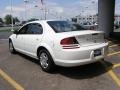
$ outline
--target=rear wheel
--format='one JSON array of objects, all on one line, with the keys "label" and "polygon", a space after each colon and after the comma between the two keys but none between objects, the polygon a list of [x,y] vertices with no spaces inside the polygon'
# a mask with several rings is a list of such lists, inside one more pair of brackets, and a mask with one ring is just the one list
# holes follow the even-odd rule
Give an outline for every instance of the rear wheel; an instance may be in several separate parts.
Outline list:
[{"label": "rear wheel", "polygon": [[43,49],[39,51],[39,62],[41,67],[43,71],[50,72],[52,72],[54,70],[55,66],[54,62],[53,61],[52,57],[49,52],[45,49]]},{"label": "rear wheel", "polygon": [[9,50],[11,53],[15,53],[16,52],[13,45],[12,41],[9,41]]}]

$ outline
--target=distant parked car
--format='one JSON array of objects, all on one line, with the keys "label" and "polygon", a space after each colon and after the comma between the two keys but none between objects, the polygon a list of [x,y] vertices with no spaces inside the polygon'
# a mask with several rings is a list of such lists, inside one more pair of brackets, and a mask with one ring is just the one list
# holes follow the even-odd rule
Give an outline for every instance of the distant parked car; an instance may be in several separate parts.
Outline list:
[{"label": "distant parked car", "polygon": [[3,27],[4,26],[1,22],[0,25],[0,27]]},{"label": "distant parked car", "polygon": [[114,25],[114,29],[118,29],[119,27],[119,25],[115,24]]},{"label": "distant parked car", "polygon": [[77,27],[69,22],[67,21],[48,20],[44,20],[42,21],[38,21],[30,22],[22,26],[22,28],[18,31],[14,31],[14,35],[13,33],[9,38],[9,49],[11,53],[15,53],[17,51],[23,53],[39,60],[40,65],[43,70],[47,72],[51,72],[55,67],[55,65],[63,66],[66,67],[70,67],[83,65],[91,63],[104,59],[104,58],[107,54],[108,44],[105,40],[103,31],[99,31],[87,30],[77,25]]}]

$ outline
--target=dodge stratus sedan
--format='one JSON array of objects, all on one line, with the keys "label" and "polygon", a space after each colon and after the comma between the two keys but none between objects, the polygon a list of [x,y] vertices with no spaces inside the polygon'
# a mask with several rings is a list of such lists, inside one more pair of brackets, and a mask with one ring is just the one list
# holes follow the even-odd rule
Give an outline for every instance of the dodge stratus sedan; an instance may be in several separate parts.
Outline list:
[{"label": "dodge stratus sedan", "polygon": [[14,31],[14,35],[13,33],[9,38],[9,49],[11,53],[20,52],[34,58],[39,61],[41,67],[44,71],[49,72],[53,71],[56,65],[67,67],[70,67],[83,65],[91,63],[104,59],[104,58],[107,54],[108,44],[105,39],[104,37],[104,33],[102,31],[86,30],[81,26],[67,21],[49,20],[44,20],[42,21],[36,21],[30,22],[22,26],[18,31]]}]

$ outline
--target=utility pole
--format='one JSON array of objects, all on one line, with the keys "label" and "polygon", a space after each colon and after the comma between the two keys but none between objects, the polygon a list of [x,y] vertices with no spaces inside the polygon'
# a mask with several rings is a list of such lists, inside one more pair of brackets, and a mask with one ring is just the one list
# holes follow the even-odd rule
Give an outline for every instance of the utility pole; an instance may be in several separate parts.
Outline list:
[{"label": "utility pole", "polygon": [[45,9],[41,8],[40,9],[42,13],[41,14],[40,20],[43,20],[44,16],[43,14],[44,10]]},{"label": "utility pole", "polygon": [[[92,24],[93,26],[94,19],[94,15],[92,15]],[[92,1],[93,6],[95,5],[95,1]],[[93,8],[93,9],[94,9],[95,8]]]},{"label": "utility pole", "polygon": [[42,1],[44,0],[41,0],[41,5],[42,3],[43,9],[44,18],[46,21],[47,15],[47,9],[46,4]]},{"label": "utility pole", "polygon": [[46,4],[44,9],[45,17],[45,21],[47,17],[47,11]]},{"label": "utility pole", "polygon": [[[120,14],[118,14],[118,27],[120,24]],[[120,8],[120,5],[117,7]]]},{"label": "utility pole", "polygon": [[13,4],[12,0],[10,0],[11,4],[11,21],[12,27],[11,28],[12,30],[10,31],[13,31],[13,6],[12,8]]},{"label": "utility pole", "polygon": [[28,0],[24,0],[25,10],[25,18],[27,22],[27,4],[29,1]]},{"label": "utility pole", "polygon": [[[38,5],[33,6],[36,8],[37,11]],[[35,17],[37,20],[37,15]]]}]

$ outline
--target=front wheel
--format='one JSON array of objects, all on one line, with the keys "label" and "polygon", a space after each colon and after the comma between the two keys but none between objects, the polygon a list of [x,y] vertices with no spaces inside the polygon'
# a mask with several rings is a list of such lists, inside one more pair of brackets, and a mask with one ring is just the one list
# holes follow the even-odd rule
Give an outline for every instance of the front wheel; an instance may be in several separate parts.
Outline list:
[{"label": "front wheel", "polygon": [[44,49],[42,50],[40,50],[39,55],[39,62],[41,67],[43,71],[50,72],[52,72],[54,70],[55,66],[54,62],[53,61],[52,57],[48,51]]},{"label": "front wheel", "polygon": [[9,41],[9,50],[11,53],[15,53],[16,52],[13,45],[12,41]]}]

